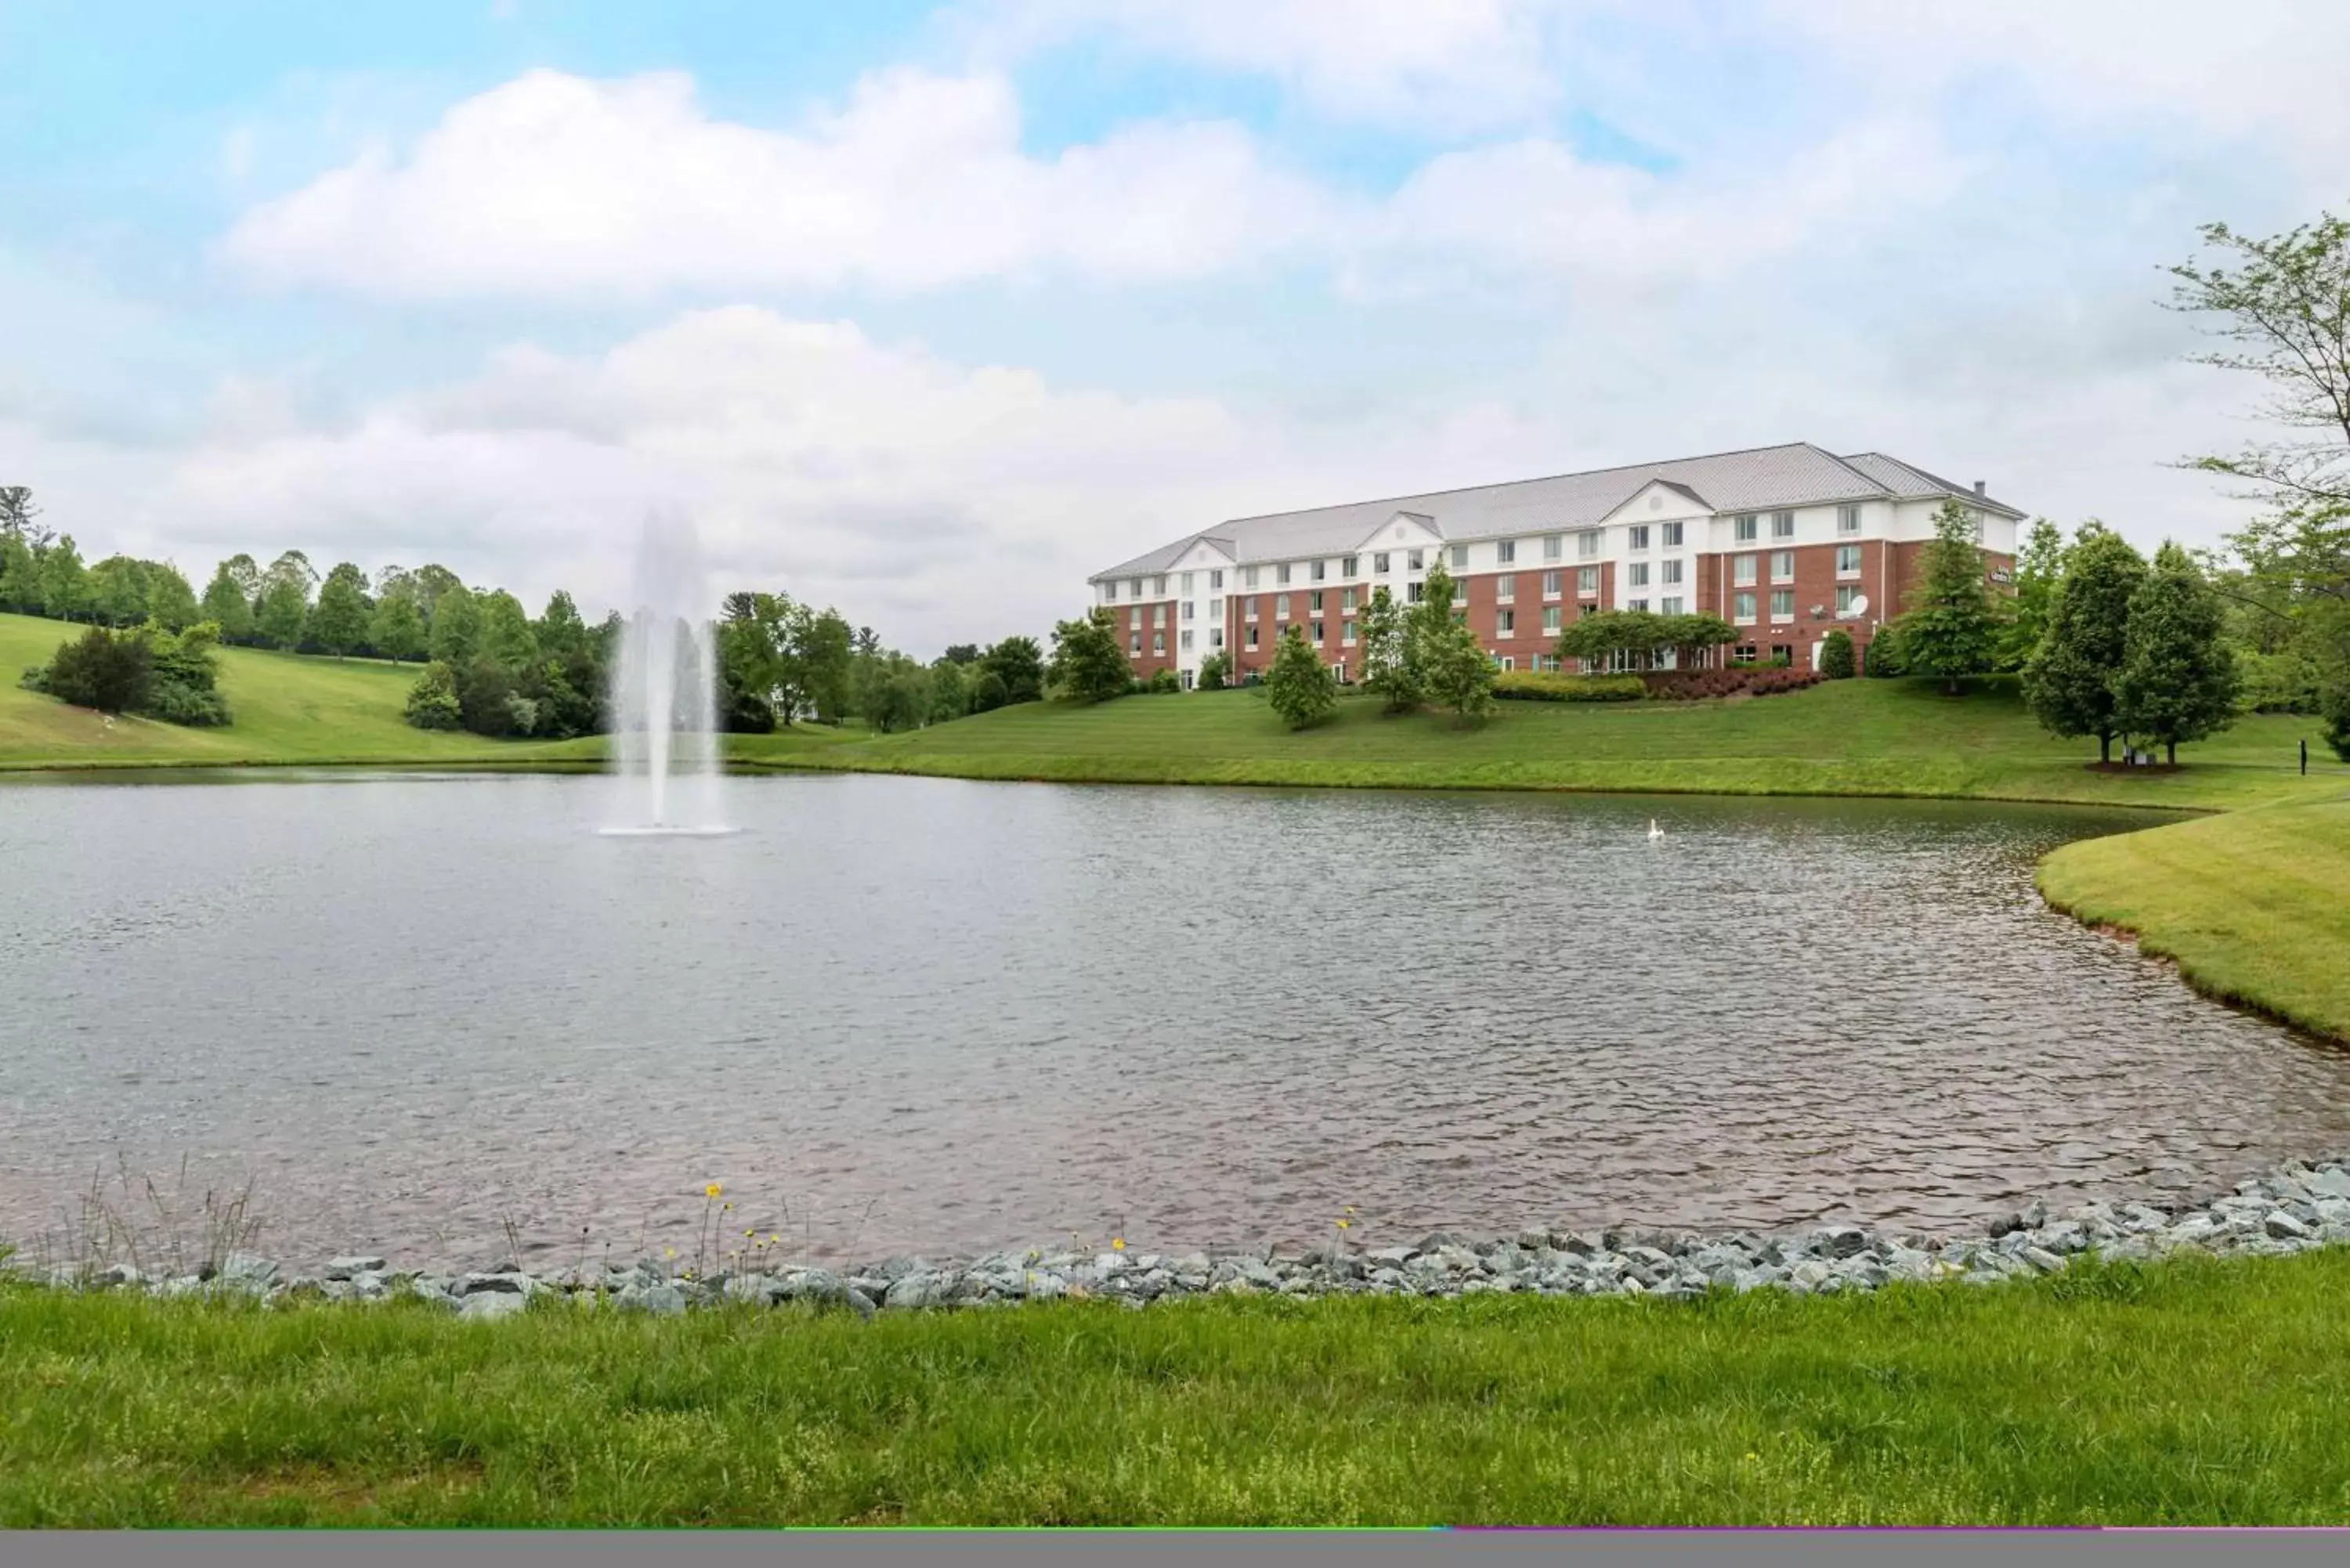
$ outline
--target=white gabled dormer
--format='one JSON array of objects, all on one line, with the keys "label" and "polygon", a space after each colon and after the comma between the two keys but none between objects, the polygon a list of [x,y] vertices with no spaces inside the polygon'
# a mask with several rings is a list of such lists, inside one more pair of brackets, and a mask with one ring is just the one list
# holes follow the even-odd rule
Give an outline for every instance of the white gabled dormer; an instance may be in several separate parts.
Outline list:
[{"label": "white gabled dormer", "polygon": [[1388,517],[1361,541],[1356,553],[1437,547],[1444,543],[1444,537],[1434,519],[1424,514],[1399,511]]},{"label": "white gabled dormer", "polygon": [[1617,527],[1638,524],[1709,519],[1715,510],[1691,488],[1664,480],[1650,480],[1600,519],[1601,526]]}]

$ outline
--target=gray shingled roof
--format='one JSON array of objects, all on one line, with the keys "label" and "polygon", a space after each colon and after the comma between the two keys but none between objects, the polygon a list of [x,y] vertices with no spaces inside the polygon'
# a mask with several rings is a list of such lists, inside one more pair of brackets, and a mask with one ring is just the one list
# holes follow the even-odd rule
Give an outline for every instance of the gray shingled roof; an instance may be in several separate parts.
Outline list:
[{"label": "gray shingled roof", "polygon": [[[1091,580],[1162,571],[1203,535],[1224,545],[1242,563],[1340,555],[1355,550],[1379,526],[1399,512],[1422,515],[1440,536],[1454,542],[1593,526],[1652,481],[1660,481],[1718,512],[1734,513],[1893,496],[1909,498],[1946,493],[1973,500],[1972,493],[1880,454],[1839,458],[1810,443],[1799,443],[1230,520],[1097,575]],[[1989,509],[2013,512],[1998,502],[1983,501]]]}]

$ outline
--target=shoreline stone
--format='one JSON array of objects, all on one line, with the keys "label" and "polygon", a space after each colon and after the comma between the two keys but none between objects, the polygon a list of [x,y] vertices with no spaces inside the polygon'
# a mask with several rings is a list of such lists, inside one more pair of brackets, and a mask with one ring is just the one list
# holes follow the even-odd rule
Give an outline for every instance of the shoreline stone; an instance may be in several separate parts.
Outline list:
[{"label": "shoreline stone", "polygon": [[1972,1233],[1932,1241],[1842,1221],[1787,1234],[1530,1228],[1486,1241],[1443,1231],[1408,1245],[1166,1255],[1118,1250],[1003,1251],[956,1262],[899,1256],[853,1267],[795,1265],[695,1279],[654,1262],[532,1272],[510,1263],[457,1272],[402,1271],[375,1253],[329,1258],[313,1273],[285,1273],[276,1261],[238,1252],[195,1274],[167,1277],[120,1262],[36,1272],[18,1265],[16,1277],[63,1290],[136,1291],[159,1297],[233,1296],[270,1304],[318,1301],[359,1306],[405,1297],[429,1302],[469,1321],[493,1321],[522,1313],[542,1296],[668,1317],[699,1307],[806,1303],[874,1315],[1065,1300],[1115,1300],[1128,1307],[1213,1295],[1457,1297],[1492,1293],[1690,1299],[1717,1289],[1829,1295],[1945,1282],[1981,1285],[2056,1274],[2082,1258],[2149,1260],[2181,1251],[2272,1257],[2350,1242],[2350,1154],[2290,1163],[2189,1204],[2085,1202],[2055,1216],[2037,1199]]}]

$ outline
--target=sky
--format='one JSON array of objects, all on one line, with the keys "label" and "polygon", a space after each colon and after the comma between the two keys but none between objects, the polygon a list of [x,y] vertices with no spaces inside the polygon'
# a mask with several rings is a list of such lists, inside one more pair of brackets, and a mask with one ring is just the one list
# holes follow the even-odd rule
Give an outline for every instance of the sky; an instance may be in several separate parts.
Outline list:
[{"label": "sky", "polygon": [[0,483],[25,483],[85,552],[173,558],[198,584],[230,553],[448,567],[537,603],[567,587],[592,615],[619,603],[643,518],[691,519],[718,581],[831,604],[910,653],[1046,628],[1085,604],[1087,575],[1225,517],[1803,440],[1840,452],[1884,450],[2068,526],[2095,515],[2139,543],[2219,544],[2247,506],[2175,462],[2252,438],[2257,387],[2195,363],[2197,322],[2165,309],[2167,265],[2198,256],[2199,223],[2268,234],[2349,204],[2350,109],[2333,78],[2350,51],[2350,6],[2238,0],[2221,16],[2163,0],[212,0],[207,5],[0,0]]}]

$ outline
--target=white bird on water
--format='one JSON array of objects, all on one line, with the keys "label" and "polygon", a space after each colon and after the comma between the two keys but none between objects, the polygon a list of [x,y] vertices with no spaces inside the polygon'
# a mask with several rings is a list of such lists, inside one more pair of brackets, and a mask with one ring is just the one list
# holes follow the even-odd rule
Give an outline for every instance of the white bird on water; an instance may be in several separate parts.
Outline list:
[{"label": "white bird on water", "polygon": [[1665,836],[1665,833],[1659,825],[1656,819],[1652,818],[1649,826],[1648,836],[1651,841],[1659,840]]}]

